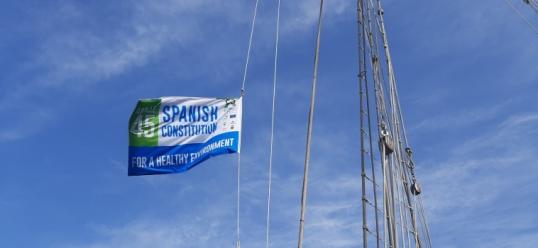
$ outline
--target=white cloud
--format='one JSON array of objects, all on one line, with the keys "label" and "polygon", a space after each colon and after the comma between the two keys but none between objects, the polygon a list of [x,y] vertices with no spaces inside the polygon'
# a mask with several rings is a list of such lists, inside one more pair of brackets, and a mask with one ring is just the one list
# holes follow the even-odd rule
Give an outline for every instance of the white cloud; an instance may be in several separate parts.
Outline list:
[{"label": "white cloud", "polygon": [[[445,230],[444,234],[434,238],[445,247],[451,247],[450,244],[460,244],[456,237],[460,237],[464,243],[477,247],[489,247],[480,241],[485,237],[496,237],[496,241],[487,244],[505,245],[500,247],[517,247],[520,239],[532,239],[537,237],[519,232],[520,229],[537,228],[535,224],[526,222],[525,219],[534,219],[538,217],[527,205],[533,205],[532,200],[535,190],[527,187],[535,182],[538,171],[536,164],[538,157],[536,140],[530,138],[536,135],[535,127],[538,123],[538,115],[534,113],[512,115],[491,131],[478,132],[475,138],[466,141],[459,147],[447,152],[445,157],[436,158],[422,164],[418,173],[424,185],[424,196],[427,213],[431,221],[431,228],[438,234]],[[455,223],[459,223],[457,228],[449,228]]]},{"label": "white cloud", "polygon": [[435,131],[444,130],[448,128],[455,129],[467,127],[485,122],[500,117],[508,107],[512,101],[507,101],[493,106],[471,109],[464,109],[454,113],[442,112],[428,119],[424,119],[413,127],[409,130],[413,132],[426,131]]},{"label": "white cloud", "polygon": [[[35,135],[41,130],[40,126],[41,127],[47,126],[54,122],[55,117],[55,113],[47,109],[43,108],[34,108],[29,110],[27,109],[24,110],[26,114],[20,119],[14,120],[11,122],[4,122],[5,127],[0,130],[0,143],[13,141],[23,139],[30,136]],[[19,107],[14,110],[19,111],[24,108]]]},{"label": "white cloud", "polygon": [[[195,20],[195,16],[202,20],[208,16],[202,12],[210,6],[211,1],[168,1],[166,2],[142,1],[133,6],[124,9],[128,14],[126,20],[118,19],[123,23],[105,32],[101,29],[97,29],[86,26],[91,19],[95,17],[81,9],[77,9],[79,13],[73,20],[83,20],[83,26],[66,32],[62,30],[53,30],[53,35],[46,37],[46,41],[43,45],[40,63],[49,69],[47,81],[41,83],[56,85],[77,82],[95,82],[121,74],[135,67],[146,65],[149,59],[157,55],[168,45],[184,46],[201,39],[199,21]],[[75,6],[72,8],[83,8]]]},{"label": "white cloud", "polygon": [[[284,32],[288,33],[303,32],[306,30],[310,30],[314,31],[313,27],[317,24],[319,12],[319,0],[307,0],[303,1],[283,2],[287,12],[288,12],[287,18],[282,20]],[[352,1],[337,0],[335,1],[324,1],[324,12],[323,21],[324,25],[331,24],[338,20],[338,17],[344,13],[346,9],[348,9],[354,5]]]},{"label": "white cloud", "polygon": [[[61,247],[70,248],[135,248],[158,247],[162,248],[183,247],[189,248],[204,247],[230,247],[233,243],[233,239],[229,236],[230,232],[224,232],[221,230],[226,229],[219,220],[222,213],[210,212],[204,216],[176,218],[165,220],[137,220],[120,227],[110,227],[99,225],[93,227],[94,231],[101,235],[102,239],[88,244],[74,245],[60,245]],[[214,208],[208,211],[215,211],[219,209]]]},{"label": "white cloud", "polygon": [[[233,26],[235,30],[240,25],[243,30],[249,29],[252,7],[234,2],[224,2],[212,0],[190,1],[180,1],[168,0],[163,2],[142,1],[123,9],[125,19],[115,19],[121,22],[117,25],[110,26],[105,33],[101,27],[96,29],[90,25],[95,17],[80,5],[63,3],[60,17],[49,19],[50,26],[69,27],[65,29],[48,27],[49,31],[42,44],[41,53],[37,55],[40,66],[47,68],[46,77],[38,80],[40,84],[60,85],[77,82],[94,83],[127,72],[133,68],[143,66],[170,47],[181,47],[188,50],[196,49],[201,50],[212,49],[210,43],[219,42],[211,38],[216,36],[209,28],[208,20],[219,19],[229,27]],[[284,4],[285,10],[290,12],[289,20],[283,19],[284,30],[301,31],[309,30],[317,20],[318,4],[315,0]],[[273,26],[259,26],[256,30],[255,38],[256,46],[272,46],[272,42],[266,42],[258,38],[274,33]],[[340,15],[349,4],[346,0],[327,3],[327,15]],[[261,15],[258,25],[268,25],[274,21],[272,15],[265,16]],[[268,12],[272,6],[260,6],[259,13]],[[221,54],[231,44],[219,43]],[[70,26],[70,22],[82,24],[78,27]],[[236,58],[244,59],[242,54]]]}]

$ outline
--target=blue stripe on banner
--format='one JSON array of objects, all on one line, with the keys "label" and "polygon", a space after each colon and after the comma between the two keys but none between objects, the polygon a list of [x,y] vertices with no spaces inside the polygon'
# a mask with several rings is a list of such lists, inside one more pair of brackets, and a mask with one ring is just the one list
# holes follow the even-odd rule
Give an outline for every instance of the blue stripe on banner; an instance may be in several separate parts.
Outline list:
[{"label": "blue stripe on banner", "polygon": [[198,143],[172,146],[139,147],[129,146],[129,160],[128,175],[132,176],[159,174],[180,173],[188,170],[211,157],[222,154],[237,153],[239,145],[239,132],[235,131],[221,134],[214,137],[204,143]]}]

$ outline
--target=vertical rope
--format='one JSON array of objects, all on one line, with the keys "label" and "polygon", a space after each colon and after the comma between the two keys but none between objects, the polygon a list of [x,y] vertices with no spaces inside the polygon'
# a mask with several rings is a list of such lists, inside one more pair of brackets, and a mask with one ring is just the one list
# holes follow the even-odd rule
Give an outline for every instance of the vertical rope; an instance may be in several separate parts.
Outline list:
[{"label": "vertical rope", "polygon": [[[256,20],[259,2],[259,0],[256,0],[251,26],[246,59],[244,67],[243,79],[241,85],[240,96],[243,97],[245,93],[245,87],[248,70],[248,67],[250,59],[251,51]],[[241,153],[239,152],[237,156],[237,185],[236,220],[236,248],[240,248],[240,196],[241,190],[240,186],[241,186],[240,182],[241,176]],[[239,138],[242,139],[242,134]],[[243,123],[243,117],[241,121]],[[241,140],[239,141],[241,145]]]},{"label": "vertical rope", "polygon": [[272,176],[273,151],[274,139],[275,114],[276,96],[277,75],[278,61],[279,32],[280,20],[280,10],[281,2],[282,1],[278,0],[277,11],[276,27],[275,48],[274,60],[273,79],[273,89],[272,102],[271,123],[270,146],[269,162],[268,185],[267,207],[266,224],[266,248],[269,248],[270,244],[269,240],[270,228],[270,214],[271,198]]},{"label": "vertical rope", "polygon": [[323,9],[323,0],[320,0],[320,7],[318,19],[317,30],[316,44],[314,62],[314,68],[312,85],[310,105],[310,108],[308,116],[307,139],[306,144],[306,150],[304,170],[301,204],[300,227],[299,233],[298,248],[302,248],[304,233],[304,225],[306,206],[307,195],[309,166],[310,158],[311,142],[313,121],[315,101],[317,79],[319,58],[321,26]]},{"label": "vertical rope", "polygon": [[237,203],[236,211],[237,209],[236,216],[236,229],[237,227],[236,234],[236,248],[240,248],[240,174],[241,156],[240,154],[242,153],[238,153],[237,160]]},{"label": "vertical rope", "polygon": [[[378,125],[380,124],[379,105],[379,101],[378,96],[379,90],[377,86],[379,83],[380,78],[379,74],[379,70],[376,70],[378,63],[374,61],[374,57],[377,58],[378,51],[377,50],[377,37],[374,36],[372,32],[372,21],[370,12],[372,11],[368,1],[364,0],[360,0],[363,6],[363,18],[366,18],[362,27],[362,32],[364,32],[367,37],[367,43],[369,46],[371,59],[370,62],[370,67],[372,70],[374,85],[373,90],[375,94],[374,99],[376,113],[376,120]],[[380,224],[385,225],[385,220],[381,223],[378,212],[379,207],[378,202],[376,177],[376,173],[374,163],[374,152],[373,147],[371,111],[368,82],[365,79],[366,105],[368,119],[369,147],[372,183],[373,189],[375,214],[376,234],[376,247],[381,248]],[[366,61],[367,52],[363,53],[363,60]],[[382,238],[386,241],[385,237]],[[382,234],[385,234],[384,230]]]},{"label": "vertical rope", "polygon": [[[366,160],[365,137],[366,133],[365,126],[365,117],[366,113],[365,106],[365,94],[364,90],[366,82],[366,40],[364,29],[363,0],[357,0],[357,16],[358,50],[359,72],[358,76],[359,80],[359,91],[360,113],[360,140],[361,172],[361,190],[362,224],[363,248],[368,248],[368,228],[367,211],[366,207],[367,203],[366,188]],[[377,213],[377,208],[373,210]],[[370,119],[370,116],[366,117]],[[374,190],[375,192],[375,185]]]}]

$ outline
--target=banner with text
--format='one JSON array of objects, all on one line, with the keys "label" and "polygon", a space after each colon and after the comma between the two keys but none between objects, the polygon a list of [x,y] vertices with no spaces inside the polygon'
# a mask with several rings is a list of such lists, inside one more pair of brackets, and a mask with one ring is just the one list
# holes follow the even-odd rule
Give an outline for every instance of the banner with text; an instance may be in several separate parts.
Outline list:
[{"label": "banner with text", "polygon": [[156,99],[148,99],[140,100],[130,118],[129,125],[129,163],[128,176],[176,173],[184,172],[213,156],[223,154],[240,152],[240,144],[242,109],[242,98],[230,98],[226,99],[216,98],[182,97],[163,97]]}]

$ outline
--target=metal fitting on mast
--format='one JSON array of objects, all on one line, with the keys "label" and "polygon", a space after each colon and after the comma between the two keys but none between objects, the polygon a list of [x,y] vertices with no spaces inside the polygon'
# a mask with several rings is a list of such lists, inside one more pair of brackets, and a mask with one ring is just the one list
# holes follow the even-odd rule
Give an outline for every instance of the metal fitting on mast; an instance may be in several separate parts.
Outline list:
[{"label": "metal fitting on mast", "polygon": [[394,148],[395,148],[393,140],[389,132],[386,128],[386,125],[383,121],[380,126],[381,130],[380,131],[380,146],[384,146],[385,154],[388,155],[394,152]]}]

